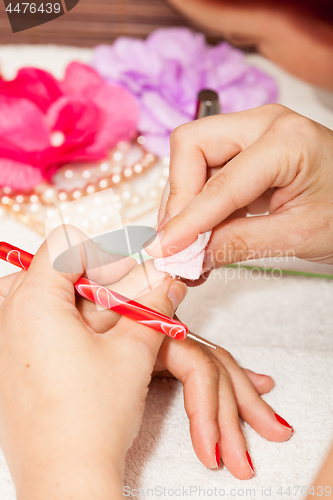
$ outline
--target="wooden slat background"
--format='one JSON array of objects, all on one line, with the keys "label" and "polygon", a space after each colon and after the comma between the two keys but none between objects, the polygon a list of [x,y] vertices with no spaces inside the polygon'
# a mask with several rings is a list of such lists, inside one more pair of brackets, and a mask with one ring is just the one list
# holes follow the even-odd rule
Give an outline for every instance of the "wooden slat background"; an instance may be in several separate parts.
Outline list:
[{"label": "wooden slat background", "polygon": [[[169,6],[165,0],[81,0],[74,9],[63,16],[43,25],[21,32],[13,34],[5,11],[4,2],[0,0],[0,44],[13,44],[26,43],[39,44],[53,43],[61,45],[70,45],[90,47],[100,43],[111,43],[117,36],[124,35],[136,37],[144,37],[158,27],[186,25],[190,26],[189,22]],[[213,34],[208,34],[208,38],[212,43],[217,41]]]}]

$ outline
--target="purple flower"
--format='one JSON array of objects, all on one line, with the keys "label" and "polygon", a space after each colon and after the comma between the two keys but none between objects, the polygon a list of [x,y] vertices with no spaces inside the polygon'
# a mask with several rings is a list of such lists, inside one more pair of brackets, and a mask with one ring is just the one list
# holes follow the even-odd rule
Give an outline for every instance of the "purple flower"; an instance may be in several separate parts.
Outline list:
[{"label": "purple flower", "polygon": [[203,34],[193,32],[186,28],[168,28],[156,30],[145,41],[124,37],[118,38],[112,46],[102,45],[95,48],[92,65],[107,80],[121,84],[136,96],[140,107],[140,118],[138,128],[147,138],[146,146],[153,152],[164,155],[169,154],[169,137],[172,130],[179,125],[192,120],[195,114],[197,93],[204,88],[210,88],[218,93],[224,113],[235,112],[259,106],[277,100],[277,89],[273,79],[257,69],[248,65],[242,52],[225,42],[212,46],[207,44]]}]

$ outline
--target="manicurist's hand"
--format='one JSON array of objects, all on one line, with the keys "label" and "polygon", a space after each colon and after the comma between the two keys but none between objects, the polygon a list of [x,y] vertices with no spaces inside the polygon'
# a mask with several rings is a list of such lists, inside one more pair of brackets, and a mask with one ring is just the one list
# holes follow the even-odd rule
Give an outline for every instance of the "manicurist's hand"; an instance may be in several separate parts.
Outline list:
[{"label": "manicurist's hand", "polygon": [[[54,231],[37,253],[29,270],[1,280],[0,335],[0,444],[4,453],[16,487],[18,500],[48,500],[122,499],[122,478],[125,455],[139,429],[151,375],[164,335],[123,317],[114,321],[103,335],[97,335],[92,327],[87,325],[76,307],[73,285],[84,271],[86,263],[83,250],[82,272],[62,273],[54,270],[49,256],[50,244],[57,246],[58,231]],[[170,316],[185,296],[186,286],[156,271],[159,284],[153,291],[139,298],[144,304]],[[71,238],[80,240],[80,234],[74,232]]]},{"label": "manicurist's hand", "polygon": [[[280,105],[268,105],[240,113],[207,117],[181,126],[175,129],[171,137],[170,193],[160,209],[160,222],[163,227],[159,234],[163,256],[175,253],[191,244],[199,234],[214,229],[207,249],[206,268],[253,258],[287,254],[314,261],[333,264],[333,131]],[[153,256],[161,256],[160,247],[153,243],[146,251]],[[262,214],[269,210],[269,215],[246,218],[247,213]]]},{"label": "manicurist's hand", "polygon": [[[241,479],[250,479],[253,473],[248,461],[247,445],[240,427],[239,417],[243,418],[261,435],[269,440],[282,441],[290,438],[293,430],[259,396],[269,391],[275,385],[270,377],[257,374],[241,368],[227,351],[219,347],[216,351],[189,340],[180,342],[163,336],[163,340],[154,369],[155,376],[175,376],[184,384],[185,407],[190,420],[190,428],[194,449],[198,457],[206,467],[216,468],[216,443],[218,443],[223,462],[234,475]],[[145,271],[140,265],[133,268],[133,259],[125,259],[109,265],[109,255],[102,251],[92,242],[87,240],[82,233],[77,234],[85,240],[82,249],[83,267],[79,258],[79,266],[66,266],[85,269],[89,269],[88,276],[92,279],[105,285],[115,279],[116,271],[129,272],[124,277],[109,287],[136,300],[149,299],[150,306],[163,311],[167,306],[169,299],[166,294],[159,296],[159,284],[164,275],[156,271],[151,261],[146,263]],[[121,326],[124,319],[112,310],[98,310],[95,304],[77,296],[76,305],[89,331],[101,333],[120,332],[115,326]],[[0,279],[0,293],[5,298],[18,275],[13,275]],[[141,295],[147,293],[147,276],[155,289],[146,296]],[[170,294],[176,305],[179,301],[171,289]],[[177,281],[176,285],[184,286]],[[86,417],[81,416],[80,421]]]}]

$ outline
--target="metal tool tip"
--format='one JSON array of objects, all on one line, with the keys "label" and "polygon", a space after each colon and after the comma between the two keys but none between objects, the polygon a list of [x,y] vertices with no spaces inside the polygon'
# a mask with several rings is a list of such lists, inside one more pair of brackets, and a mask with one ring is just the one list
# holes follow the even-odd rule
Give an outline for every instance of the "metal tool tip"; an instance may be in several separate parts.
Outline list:
[{"label": "metal tool tip", "polygon": [[203,344],[211,348],[216,349],[217,349],[217,346],[204,339],[203,339],[192,333],[188,333],[186,337],[192,340]]}]

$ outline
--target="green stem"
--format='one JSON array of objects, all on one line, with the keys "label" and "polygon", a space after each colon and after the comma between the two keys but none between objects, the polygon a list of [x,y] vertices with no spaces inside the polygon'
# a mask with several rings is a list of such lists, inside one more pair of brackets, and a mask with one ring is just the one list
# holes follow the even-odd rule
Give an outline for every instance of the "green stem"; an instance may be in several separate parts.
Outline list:
[{"label": "green stem", "polygon": [[242,268],[252,270],[252,269],[256,269],[260,271],[269,272],[273,272],[277,270],[281,271],[281,273],[287,275],[291,275],[307,277],[325,279],[333,280],[333,275],[329,275],[323,274],[313,273],[298,271],[287,270],[279,268],[266,268],[255,266],[244,265],[234,264],[229,264],[222,267],[238,268]]}]

